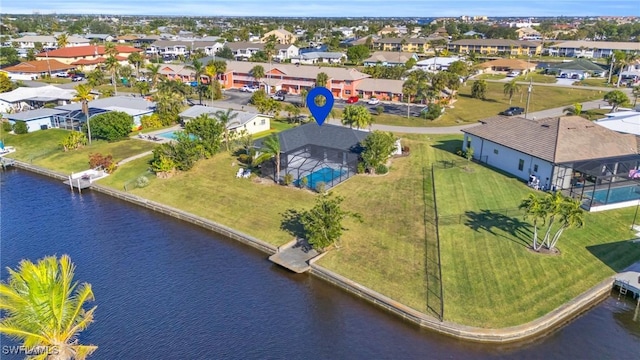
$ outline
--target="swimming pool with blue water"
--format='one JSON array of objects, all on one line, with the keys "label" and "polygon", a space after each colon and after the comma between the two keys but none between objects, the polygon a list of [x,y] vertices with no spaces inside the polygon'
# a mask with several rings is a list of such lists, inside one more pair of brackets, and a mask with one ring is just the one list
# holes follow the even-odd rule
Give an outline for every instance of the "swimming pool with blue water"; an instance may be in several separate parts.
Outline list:
[{"label": "swimming pool with blue water", "polygon": [[[171,130],[173,131],[169,131],[157,134],[157,136],[167,139],[171,140],[175,140],[177,139],[176,134],[177,132],[181,132],[181,130]],[[193,135],[189,136],[193,139],[195,139],[195,137]]]},{"label": "swimming pool with blue water", "polygon": [[591,191],[585,191],[584,195],[587,197],[593,198],[596,202],[604,204],[615,203],[636,200],[640,199],[640,185],[634,185],[632,186],[618,187],[616,188],[595,190],[595,192]]},{"label": "swimming pool with blue water", "polygon": [[[312,189],[316,189],[318,183],[322,182],[329,186],[333,185],[332,181],[339,178],[347,172],[344,170],[334,169],[327,167],[318,170],[302,178],[307,178],[307,186]],[[295,181],[295,185],[299,186],[301,179]]]}]

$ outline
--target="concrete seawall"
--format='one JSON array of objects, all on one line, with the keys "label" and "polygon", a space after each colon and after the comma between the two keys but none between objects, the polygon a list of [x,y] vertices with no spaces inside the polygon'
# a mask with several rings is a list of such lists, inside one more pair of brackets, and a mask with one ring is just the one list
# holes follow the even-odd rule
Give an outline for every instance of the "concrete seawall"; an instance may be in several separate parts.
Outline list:
[{"label": "concrete seawall", "polygon": [[[610,277],[582,294],[545,315],[528,323],[511,327],[496,329],[490,329],[466,326],[445,321],[441,322],[437,319],[411,308],[375,291],[323,267],[315,263],[321,256],[310,261],[310,274],[324,280],[374,304],[408,321],[443,334],[466,340],[490,343],[504,343],[520,341],[543,336],[572,320],[598,303],[608,295],[612,289],[614,278]],[[91,189],[110,196],[186,221],[260,250],[267,254],[272,255],[277,251],[277,247],[258,239],[215,222],[166,205],[149,200],[132,194],[96,184],[92,184]],[[22,162],[16,161],[15,166],[19,168],[61,180],[66,180],[67,176],[50,170]]]}]

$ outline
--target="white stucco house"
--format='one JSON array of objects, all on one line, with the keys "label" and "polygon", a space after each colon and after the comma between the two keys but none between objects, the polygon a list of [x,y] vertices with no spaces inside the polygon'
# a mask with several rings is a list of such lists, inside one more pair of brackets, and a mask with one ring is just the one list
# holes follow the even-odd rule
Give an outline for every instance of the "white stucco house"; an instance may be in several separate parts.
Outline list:
[{"label": "white stucco house", "polygon": [[50,103],[58,105],[63,105],[68,104],[75,95],[76,91],[72,89],[64,89],[51,85],[39,87],[19,87],[11,92],[0,93],[0,112],[6,113],[11,112],[17,112],[29,110],[41,107],[45,104]]},{"label": "white stucco house", "polygon": [[11,114],[3,114],[3,116],[11,125],[15,125],[18,122],[22,122],[26,123],[28,132],[47,129],[52,127],[54,117],[66,113],[66,111],[62,110],[46,108],[39,109]]},{"label": "white stucco house", "polygon": [[[244,111],[232,111],[238,115],[226,125],[229,130],[238,132],[246,130],[248,134],[254,134],[269,130],[271,116]],[[220,111],[226,113],[227,109],[199,105],[195,105],[179,114],[180,117],[183,122],[187,122],[201,115],[206,114],[211,117],[215,117],[215,114]]]},{"label": "white stucco house", "polygon": [[595,123],[608,129],[622,133],[633,134],[640,137],[640,112],[631,110],[633,111],[620,111],[618,112],[605,114],[605,118],[599,119]]},{"label": "white stucco house", "polygon": [[[480,121],[481,125],[464,129],[463,150],[472,147],[474,151],[473,158],[488,165],[506,172],[522,180],[529,181],[533,175],[539,182],[540,189],[563,191],[574,197],[579,195],[581,199],[589,199],[592,212],[596,207],[623,202],[621,198],[609,199],[607,189],[605,201],[601,199],[604,188],[630,187],[629,182],[639,182],[629,174],[640,169],[640,160],[638,138],[634,135],[620,133],[595,124],[579,116],[568,116],[531,120],[515,117],[497,116]],[[633,205],[640,200],[639,193]]]}]

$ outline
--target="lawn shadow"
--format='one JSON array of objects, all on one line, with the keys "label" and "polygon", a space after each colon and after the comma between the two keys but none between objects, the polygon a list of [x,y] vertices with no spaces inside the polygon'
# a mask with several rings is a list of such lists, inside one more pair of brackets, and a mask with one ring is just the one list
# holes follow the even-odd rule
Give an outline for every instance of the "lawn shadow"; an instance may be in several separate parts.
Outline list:
[{"label": "lawn shadow", "polygon": [[635,271],[640,271],[640,247],[640,243],[634,242],[626,240],[608,243],[589,246],[585,248],[603,263],[616,272],[620,272],[625,270],[631,265],[635,263],[637,268]]},{"label": "lawn shadow", "polygon": [[[481,231],[485,231],[493,235],[503,237],[520,245],[526,247],[530,246],[529,242],[532,234],[530,224],[515,217],[510,217],[500,213],[489,210],[480,210],[479,212],[473,211],[465,211],[466,220],[464,224],[477,232]],[[494,230],[499,230],[508,233],[511,237],[498,233]]]},{"label": "lawn shadow", "polygon": [[296,238],[304,238],[304,228],[301,222],[300,223],[301,212],[293,209],[289,209],[282,214],[282,219],[280,229],[287,232]]},{"label": "lawn shadow", "polygon": [[441,140],[432,145],[430,145],[434,148],[448,152],[452,154],[456,154],[457,151],[462,149],[463,141],[462,139],[451,139],[447,140]]}]

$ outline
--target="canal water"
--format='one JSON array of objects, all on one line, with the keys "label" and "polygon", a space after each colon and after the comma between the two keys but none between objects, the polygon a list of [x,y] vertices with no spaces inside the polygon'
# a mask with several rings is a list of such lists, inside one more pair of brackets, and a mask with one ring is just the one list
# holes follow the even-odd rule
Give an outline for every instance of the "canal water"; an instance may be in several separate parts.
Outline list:
[{"label": "canal water", "polygon": [[[519,359],[567,359],[639,358],[640,350],[640,322],[633,321],[634,303],[612,297],[561,329],[531,343],[506,345],[487,345],[460,341],[419,328],[311,276],[292,274],[268,262],[264,254],[194,226],[91,191],[73,195],[61,182],[19,170],[10,170],[0,174],[0,258],[3,280],[7,277],[6,267],[15,267],[22,258],[36,260],[47,255],[69,254],[77,266],[76,279],[92,284],[98,307],[93,324],[80,335],[80,342],[100,346],[91,359],[484,359],[492,358]],[[1,345],[12,344],[4,336]]]}]

